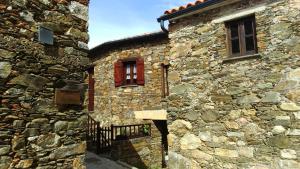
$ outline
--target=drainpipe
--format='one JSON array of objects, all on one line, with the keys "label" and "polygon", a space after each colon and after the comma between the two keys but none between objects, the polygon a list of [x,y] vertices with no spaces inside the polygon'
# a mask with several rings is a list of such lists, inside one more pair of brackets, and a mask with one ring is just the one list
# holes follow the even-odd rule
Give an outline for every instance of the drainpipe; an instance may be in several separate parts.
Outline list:
[{"label": "drainpipe", "polygon": [[164,24],[164,20],[160,20],[160,24],[161,28],[163,31],[163,32],[168,33],[169,31],[165,28]]}]

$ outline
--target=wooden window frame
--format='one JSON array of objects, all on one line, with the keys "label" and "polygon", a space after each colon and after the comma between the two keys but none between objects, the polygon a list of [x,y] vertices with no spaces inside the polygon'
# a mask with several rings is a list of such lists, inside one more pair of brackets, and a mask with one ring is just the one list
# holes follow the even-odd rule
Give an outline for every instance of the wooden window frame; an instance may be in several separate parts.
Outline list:
[{"label": "wooden window frame", "polygon": [[[249,55],[257,54],[258,52],[257,44],[256,29],[256,24],[255,15],[251,15],[235,20],[229,21],[225,23],[226,31],[227,46],[228,56],[231,57],[239,57]],[[253,44],[254,50],[248,51],[246,49],[246,36],[250,36],[245,34],[245,26],[244,21],[248,19],[251,19],[252,21],[252,28]],[[239,51],[241,52],[234,54],[232,52],[232,45],[231,32],[230,25],[235,24],[233,23],[237,23],[238,25],[238,31],[239,47]]]},{"label": "wooden window frame", "polygon": [[161,76],[162,94],[162,98],[164,98],[168,96],[169,96],[169,91],[168,76],[168,71],[169,65],[166,65],[162,63],[161,66],[161,72],[162,76]]},{"label": "wooden window frame", "polygon": [[[134,64],[136,68],[136,77],[137,75],[137,66],[136,61],[132,61],[128,60],[130,61],[123,61],[123,69],[124,75],[123,84],[126,85],[137,85],[137,79],[138,78],[134,79]],[[127,65],[130,65],[130,79],[128,83],[127,76]]]}]

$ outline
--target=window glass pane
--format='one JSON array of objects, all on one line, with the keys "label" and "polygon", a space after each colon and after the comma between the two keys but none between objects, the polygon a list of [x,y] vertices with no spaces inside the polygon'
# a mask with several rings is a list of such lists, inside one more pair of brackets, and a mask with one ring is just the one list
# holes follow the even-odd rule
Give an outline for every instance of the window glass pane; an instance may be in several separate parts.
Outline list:
[{"label": "window glass pane", "polygon": [[127,64],[126,67],[126,74],[130,74],[130,64]]},{"label": "window glass pane", "polygon": [[239,43],[239,39],[234,40],[230,41],[232,42],[232,54],[240,53]]},{"label": "window glass pane", "polygon": [[130,75],[126,75],[126,79],[129,80],[130,80]]},{"label": "window glass pane", "polygon": [[254,43],[253,36],[249,36],[251,37],[246,37],[246,51],[253,51],[254,49]]},{"label": "window glass pane", "polygon": [[232,23],[231,25],[230,23],[231,37],[233,38],[238,37],[238,23]]},{"label": "window glass pane", "polygon": [[133,79],[137,79],[137,74],[134,74]]},{"label": "window glass pane", "polygon": [[137,73],[136,66],[136,64],[134,64],[134,66],[133,73]]},{"label": "window glass pane", "polygon": [[246,19],[244,23],[245,33],[246,35],[253,34],[253,31],[252,20],[248,19],[247,20]]}]

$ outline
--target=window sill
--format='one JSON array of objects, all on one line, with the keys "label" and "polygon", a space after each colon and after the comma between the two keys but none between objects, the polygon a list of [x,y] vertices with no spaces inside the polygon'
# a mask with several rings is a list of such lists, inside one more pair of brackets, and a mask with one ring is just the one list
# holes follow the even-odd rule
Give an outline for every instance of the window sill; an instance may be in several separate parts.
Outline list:
[{"label": "window sill", "polygon": [[232,57],[224,59],[223,60],[222,64],[223,63],[228,63],[236,61],[251,59],[254,59],[261,58],[261,55],[259,54],[251,54],[253,55],[248,55],[236,57]]},{"label": "window sill", "polygon": [[140,85],[124,85],[119,87],[121,87],[121,88],[134,87],[138,87]]}]

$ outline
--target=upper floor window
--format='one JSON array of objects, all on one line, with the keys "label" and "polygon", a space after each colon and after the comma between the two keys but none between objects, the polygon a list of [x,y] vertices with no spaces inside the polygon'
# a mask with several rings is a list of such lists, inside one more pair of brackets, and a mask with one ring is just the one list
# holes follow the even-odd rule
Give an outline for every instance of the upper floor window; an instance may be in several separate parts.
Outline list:
[{"label": "upper floor window", "polygon": [[257,44],[256,35],[255,20],[255,16],[250,16],[248,17],[232,21],[225,23],[227,30],[228,50],[229,55],[232,57],[248,55],[257,53]]},{"label": "upper floor window", "polygon": [[124,81],[126,85],[135,84],[136,84],[137,80],[137,72],[136,61],[128,61],[130,62],[126,62],[122,63],[124,64],[124,71],[125,77]]},{"label": "upper floor window", "polygon": [[114,74],[115,86],[117,87],[125,85],[143,85],[145,84],[144,75],[144,62],[143,58],[137,57],[139,58],[133,58],[122,60],[118,60],[114,65]]}]

